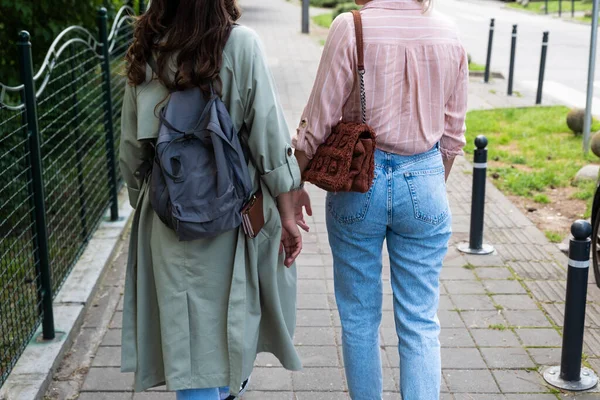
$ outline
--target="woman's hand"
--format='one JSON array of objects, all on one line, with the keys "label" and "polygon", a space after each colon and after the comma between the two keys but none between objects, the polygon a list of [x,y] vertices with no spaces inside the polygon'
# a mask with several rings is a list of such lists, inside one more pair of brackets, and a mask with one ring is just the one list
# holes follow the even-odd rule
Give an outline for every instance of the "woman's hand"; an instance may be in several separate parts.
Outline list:
[{"label": "woman's hand", "polygon": [[303,208],[305,209],[308,216],[312,216],[311,200],[307,190],[304,188],[294,192],[293,200],[294,198],[295,219],[298,226],[306,232],[309,232],[310,228],[308,224],[306,223],[304,215]]},{"label": "woman's hand", "polygon": [[285,251],[285,256],[284,265],[289,268],[295,261],[302,249],[302,236],[295,219],[281,219],[282,226],[281,249]]},{"label": "woman's hand", "polygon": [[277,203],[282,225],[282,232],[280,250],[285,250],[285,258],[284,263],[286,267],[291,267],[291,266],[302,250],[302,237],[296,222],[294,206],[294,192],[288,192],[280,195],[277,199]]}]

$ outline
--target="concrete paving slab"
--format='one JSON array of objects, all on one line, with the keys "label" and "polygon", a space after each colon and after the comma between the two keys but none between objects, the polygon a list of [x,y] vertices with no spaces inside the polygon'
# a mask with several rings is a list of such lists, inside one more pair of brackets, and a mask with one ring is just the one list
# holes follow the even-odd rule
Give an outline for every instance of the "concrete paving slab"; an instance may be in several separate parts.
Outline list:
[{"label": "concrete paving slab", "polygon": [[299,346],[297,350],[304,367],[340,367],[340,361],[338,358],[338,349],[334,346]]},{"label": "concrete paving slab", "polygon": [[120,368],[91,368],[89,371],[82,388],[82,392],[124,392],[133,391],[133,374],[129,373],[121,373]]},{"label": "concrete paving slab", "polygon": [[438,318],[439,318],[442,329],[449,328],[464,328],[465,324],[461,318],[461,314],[459,312],[450,310],[446,311],[447,310],[440,310],[438,313]]},{"label": "concrete paving slab", "polygon": [[487,366],[492,369],[513,369],[518,368],[523,369],[536,367],[536,364],[532,360],[528,353],[523,348],[517,347],[519,348],[482,348],[480,349]]},{"label": "concrete paving slab", "polygon": [[484,280],[483,284],[486,290],[491,294],[526,294],[527,292],[519,282],[515,280]]},{"label": "concrete paving slab", "polygon": [[501,393],[490,371],[486,369],[487,370],[444,370],[443,373],[444,377],[449,389],[453,393]]},{"label": "concrete paving slab", "polygon": [[544,328],[548,327],[552,327],[545,314],[538,310],[522,310],[518,311],[510,310],[506,310],[502,312],[504,316],[510,325],[516,327],[540,327]]},{"label": "concrete paving slab", "polygon": [[475,273],[479,279],[486,280],[496,279],[501,280],[505,280],[513,277],[512,273],[508,268],[504,267],[482,267],[475,269]]},{"label": "concrete paving slab", "polygon": [[461,316],[463,319],[465,324],[469,329],[480,328],[484,329],[497,326],[502,327],[507,326],[507,323],[500,311],[495,310],[493,311],[467,311],[461,312]]},{"label": "concrete paving slab", "polygon": [[532,329],[524,328],[522,329],[515,329],[515,333],[519,336],[525,346],[530,347],[560,347],[562,344],[562,338],[555,329]]},{"label": "concrete paving slab", "polygon": [[521,370],[495,370],[493,373],[501,389],[505,393],[525,393],[550,392],[549,388],[541,376],[537,371]]},{"label": "concrete paving slab", "polygon": [[539,310],[539,307],[529,295],[493,295],[492,298],[495,303],[501,306],[506,310]]},{"label": "concrete paving slab", "polygon": [[120,346],[121,344],[121,336],[122,334],[120,329],[109,329],[106,333],[101,344],[103,346]]},{"label": "concrete paving slab", "polygon": [[527,350],[536,364],[543,366],[547,366],[560,365],[562,349],[560,348],[529,348]]},{"label": "concrete paving slab", "polygon": [[478,348],[442,348],[441,355],[442,353],[442,369],[487,369],[486,365]]},{"label": "concrete paving slab", "polygon": [[121,351],[120,347],[100,347],[97,352],[92,364],[93,367],[120,367],[121,363]]},{"label": "concrete paving slab", "polygon": [[490,297],[486,295],[451,295],[452,302],[457,306],[455,307],[462,311],[485,310],[495,310],[497,309],[495,305]]},{"label": "concrete paving slab", "polygon": [[440,342],[442,347],[475,347],[475,344],[472,338],[469,330],[465,328],[446,328],[441,331],[440,338]]},{"label": "concrete paving slab", "polygon": [[478,281],[468,281],[464,282],[458,281],[447,281],[443,283],[449,294],[453,295],[456,294],[486,294],[486,291],[482,283]]},{"label": "concrete paving slab", "polygon": [[477,346],[482,347],[521,347],[521,344],[513,331],[509,329],[502,330],[490,329],[477,329],[475,330],[471,330],[471,334]]},{"label": "concrete paving slab", "polygon": [[344,391],[346,388],[342,372],[339,368],[306,368],[302,371],[293,373],[293,386],[295,391],[311,391],[334,392]]}]

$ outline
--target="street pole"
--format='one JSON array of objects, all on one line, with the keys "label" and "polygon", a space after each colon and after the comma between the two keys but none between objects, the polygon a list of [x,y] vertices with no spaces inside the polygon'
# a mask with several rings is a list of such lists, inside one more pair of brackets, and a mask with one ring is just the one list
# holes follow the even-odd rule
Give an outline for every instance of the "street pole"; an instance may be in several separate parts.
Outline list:
[{"label": "street pole", "polygon": [[510,61],[509,68],[508,90],[507,93],[510,96],[512,96],[513,92],[514,72],[515,56],[516,49],[517,33],[517,25],[513,25],[511,43]]},{"label": "street pole", "polygon": [[309,0],[302,0],[302,33],[304,34],[308,34],[309,32],[309,5]]},{"label": "street pole", "polygon": [[548,42],[549,32],[543,32],[543,36],[541,56],[539,73],[538,80],[538,84],[536,100],[536,105],[540,105],[542,101],[543,86],[545,71],[546,60],[547,56]]},{"label": "street pole", "polygon": [[589,63],[588,72],[588,80],[585,117],[584,124],[584,152],[586,155],[589,151],[590,141],[590,134],[592,118],[591,111],[592,113],[592,105],[595,71],[596,51],[598,27],[598,20],[599,0],[593,0],[592,22]]},{"label": "street pole", "polygon": [[492,46],[493,42],[493,38],[495,26],[495,20],[493,17],[490,22],[489,34],[488,41],[488,47],[487,51],[486,64],[484,74],[484,81],[485,83],[489,83],[491,64]]}]

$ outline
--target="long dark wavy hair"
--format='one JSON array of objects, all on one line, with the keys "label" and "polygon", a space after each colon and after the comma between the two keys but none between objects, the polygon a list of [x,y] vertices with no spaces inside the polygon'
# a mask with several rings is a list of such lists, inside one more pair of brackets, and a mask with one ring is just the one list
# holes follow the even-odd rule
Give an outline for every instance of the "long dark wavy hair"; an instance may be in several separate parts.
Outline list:
[{"label": "long dark wavy hair", "polygon": [[[148,10],[136,22],[134,40],[126,55],[128,81],[133,85],[142,84],[146,79],[146,65],[148,58],[155,54],[158,79],[170,90],[182,90],[194,87],[200,87],[207,92],[210,83],[214,84],[215,90],[220,91],[219,74],[222,62],[222,53],[233,25],[240,18],[241,13],[236,0],[151,0]],[[176,71],[174,79],[170,78],[170,70],[173,66],[171,58],[176,55],[175,65]]]}]

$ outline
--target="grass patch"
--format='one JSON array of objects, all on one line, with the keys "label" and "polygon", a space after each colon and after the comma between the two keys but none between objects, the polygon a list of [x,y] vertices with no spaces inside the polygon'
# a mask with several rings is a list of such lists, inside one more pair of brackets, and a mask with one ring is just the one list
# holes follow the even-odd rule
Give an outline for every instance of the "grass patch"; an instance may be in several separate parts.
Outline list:
[{"label": "grass patch", "polygon": [[312,17],[313,22],[319,26],[326,28],[330,28],[331,25],[333,21],[333,14],[331,13],[327,13],[318,15]]},{"label": "grass patch", "polygon": [[[536,2],[531,2],[525,7],[522,5],[515,2],[513,3],[509,3],[508,7],[516,9],[524,10],[536,13],[543,14],[545,13],[544,6],[545,8],[545,1],[534,1]],[[574,3],[575,7],[575,11],[583,11],[592,10],[593,4],[591,3],[585,3],[580,0]],[[548,12],[552,14],[553,13],[558,13],[559,9],[559,1],[548,1]],[[571,9],[571,1],[562,1],[562,13],[566,15],[570,15]]]},{"label": "grass patch", "polygon": [[533,199],[536,203],[545,204],[549,204],[550,202],[550,200],[547,195],[543,194],[536,194],[533,198]]},{"label": "grass patch", "polygon": [[[566,118],[569,108],[562,106],[486,110],[469,112],[467,116],[467,140],[466,153],[472,153],[474,140],[477,135],[485,135],[489,141],[488,151],[489,167],[489,174],[494,177],[497,187],[507,193],[528,198],[544,204],[550,201],[544,192],[548,189],[574,185],[577,189],[573,197],[591,202],[595,188],[592,183],[573,184],[573,179],[578,170],[585,165],[599,161],[593,154],[584,155],[582,149],[582,137],[573,135],[566,125]],[[600,130],[600,123],[594,121],[592,131]]]},{"label": "grass patch", "polygon": [[469,64],[469,71],[477,71],[482,72],[480,71],[485,71],[485,65],[480,64],[472,62],[470,63]]},{"label": "grass patch", "polygon": [[496,304],[495,307],[498,311],[504,310],[504,307],[501,305]]},{"label": "grass patch", "polygon": [[591,216],[593,199],[597,186],[595,181],[585,181],[581,182],[578,182],[574,184],[579,190],[573,194],[572,197],[573,198],[586,201],[586,209],[584,213],[584,218],[590,218]]},{"label": "grass patch", "polygon": [[489,329],[497,330],[502,331],[506,330],[508,328],[505,325],[501,324],[492,324],[494,325],[489,325]]},{"label": "grass patch", "polygon": [[550,242],[555,243],[561,243],[563,238],[561,233],[552,231],[544,231],[545,235]]},{"label": "grass patch", "polygon": [[471,264],[467,264],[463,266],[464,269],[473,270],[477,268],[473,265]]}]

